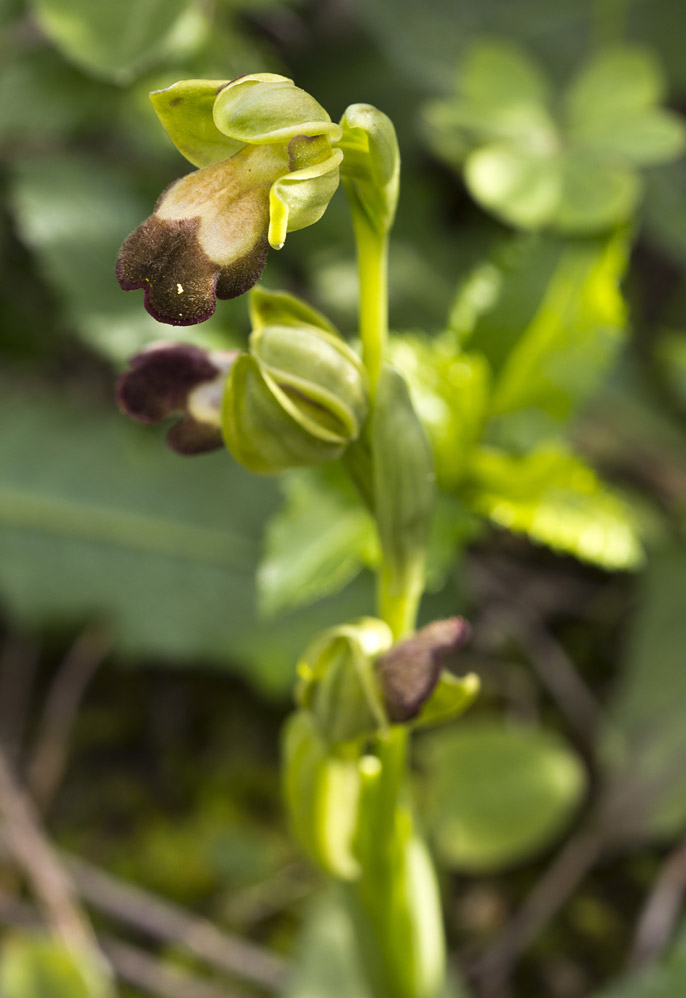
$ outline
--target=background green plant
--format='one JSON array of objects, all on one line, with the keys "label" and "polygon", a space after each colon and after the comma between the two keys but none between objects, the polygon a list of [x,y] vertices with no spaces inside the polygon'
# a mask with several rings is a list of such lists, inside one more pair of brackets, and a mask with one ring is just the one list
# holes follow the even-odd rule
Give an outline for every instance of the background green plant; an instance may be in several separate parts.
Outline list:
[{"label": "background green plant", "polygon": [[[475,642],[454,667],[481,673],[485,691],[472,719],[426,737],[419,759],[428,828],[443,868],[450,940],[472,994],[487,996],[492,985],[474,953],[498,944],[508,918],[566,851],[582,858],[571,899],[515,967],[503,963],[510,994],[671,996],[684,988],[679,932],[651,946],[633,935],[663,859],[686,832],[683,804],[684,494],[686,188],[674,117],[668,143],[644,137],[616,212],[563,228],[480,197],[492,215],[469,197],[474,134],[448,112],[469,68],[507,39],[540,67],[546,93],[562,93],[589,58],[625,44],[646,47],[655,100],[678,114],[686,92],[683,6],[677,2],[476,4],[371,0],[348,5],[145,3],[84,4],[73,0],[7,1],[0,6],[1,293],[0,588],[4,625],[5,740],[13,703],[28,683],[27,666],[12,672],[10,649],[42,647],[28,736],[39,727],[41,697],[75,635],[96,623],[110,634],[111,651],[74,728],[75,757],[48,823],[55,840],[284,953],[299,953],[289,997],[361,995],[335,900],[317,900],[309,917],[301,899],[314,891],[276,817],[276,740],[298,653],[316,631],[370,610],[377,553],[370,521],[333,469],[299,472],[275,484],[251,479],[224,457],[201,458],[191,468],[164,451],[153,433],[129,426],[113,412],[110,387],[118,364],[161,331],[111,276],[117,248],[181,165],[147,106],[148,90],[192,75],[222,78],[260,69],[290,74],[336,116],[353,100],[370,101],[395,120],[403,156],[403,191],[389,262],[394,362],[406,375],[434,446],[439,490],[422,621],[461,610],[475,621]],[[355,273],[349,224],[340,194],[317,227],[290,236],[286,251],[271,255],[264,283],[297,291],[355,336]],[[248,318],[241,302],[224,304],[193,336],[204,345],[244,342]],[[476,751],[494,764],[483,780],[454,779],[453,753]],[[5,967],[37,963],[49,974],[54,951],[8,948]],[[278,912],[251,921],[249,899],[279,891],[286,898]],[[172,946],[159,960],[201,974],[202,968]],[[464,848],[460,821],[468,821],[481,852]],[[621,978],[631,949],[636,961],[655,965]],[[499,69],[491,67],[484,80],[497,91]],[[522,180],[536,204],[536,176]],[[624,91],[613,77],[605,92]]]}]

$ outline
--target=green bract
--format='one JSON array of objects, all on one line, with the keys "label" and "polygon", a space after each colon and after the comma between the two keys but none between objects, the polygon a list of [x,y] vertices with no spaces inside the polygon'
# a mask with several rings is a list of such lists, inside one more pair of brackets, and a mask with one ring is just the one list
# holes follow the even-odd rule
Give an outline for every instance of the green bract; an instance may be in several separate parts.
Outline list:
[{"label": "green bract", "polygon": [[625,46],[603,50],[585,65],[562,96],[558,99],[543,74],[529,56],[510,43],[499,41],[476,45],[464,60],[456,98],[431,104],[426,110],[433,144],[440,155],[463,170],[467,185],[477,201],[511,224],[524,228],[548,228],[571,233],[596,232],[628,220],[641,195],[642,183],[638,167],[673,159],[682,153],[686,144],[684,126],[677,116],[657,106],[666,89],[659,64],[641,47]]},{"label": "green bract", "polygon": [[250,470],[261,473],[275,473],[294,467],[318,464],[338,458],[350,443],[359,436],[368,411],[367,380],[361,361],[321,316],[290,295],[270,293],[262,290],[253,298],[252,315],[255,327],[250,339],[250,353],[240,357],[232,367],[224,394],[223,427],[225,442],[237,460]]},{"label": "green bract", "polygon": [[117,263],[117,276],[124,290],[145,289],[145,307],[157,320],[178,326],[202,322],[214,312],[217,298],[228,299],[242,294],[255,284],[264,266],[268,246],[282,248],[287,233],[311,225],[321,217],[337,187],[342,152],[331,145],[341,137],[341,131],[317,101],[286,78],[273,74],[252,74],[229,81],[186,80],[150,95],[159,118],[178,150],[200,169],[176,182],[159,198],[154,213],[124,242]]}]

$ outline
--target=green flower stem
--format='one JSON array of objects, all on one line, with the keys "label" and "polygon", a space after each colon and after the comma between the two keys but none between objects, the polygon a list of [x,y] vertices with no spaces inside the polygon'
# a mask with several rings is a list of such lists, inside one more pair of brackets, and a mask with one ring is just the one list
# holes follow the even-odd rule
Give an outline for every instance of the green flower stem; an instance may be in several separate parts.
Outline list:
[{"label": "green flower stem", "polygon": [[404,585],[403,590],[399,589],[397,577],[382,563],[377,578],[377,586],[379,615],[389,626],[397,642],[414,633],[416,627],[416,619],[422,591],[416,586]]},{"label": "green flower stem", "polygon": [[372,228],[360,213],[354,212],[353,217],[356,240],[360,291],[360,330],[363,352],[363,360],[370,381],[370,394],[373,400],[385,353],[388,334],[388,284],[387,280],[388,236]]}]

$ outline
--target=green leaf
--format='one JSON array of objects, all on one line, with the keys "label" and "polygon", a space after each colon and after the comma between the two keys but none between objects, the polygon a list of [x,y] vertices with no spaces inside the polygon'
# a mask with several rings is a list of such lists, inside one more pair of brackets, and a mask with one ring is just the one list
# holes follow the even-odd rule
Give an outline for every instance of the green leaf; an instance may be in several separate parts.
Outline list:
[{"label": "green leaf", "polygon": [[525,123],[529,114],[539,112],[540,106],[548,101],[551,95],[548,81],[538,65],[520,46],[502,39],[474,44],[460,66],[459,83],[459,94],[485,115],[489,126],[498,121],[513,125]]},{"label": "green leaf", "polygon": [[467,721],[428,737],[422,748],[430,804],[428,818],[440,854],[449,867],[478,872],[494,872],[508,867],[547,845],[565,826],[578,805],[585,786],[585,774],[577,756],[552,733],[523,727],[506,727],[495,721]]},{"label": "green leaf", "polygon": [[377,544],[373,519],[341,474],[328,469],[320,471],[291,472],[284,480],[285,504],[268,524],[263,557],[258,572],[258,592],[261,611],[268,615],[318,600],[339,590],[354,578],[365,565],[373,564],[377,556]]},{"label": "green leaf", "polygon": [[659,61],[653,54],[638,46],[627,45],[603,49],[582,68],[567,93],[567,110],[572,131],[578,127],[583,130],[587,123],[605,121],[620,118],[631,118],[635,112],[639,112],[659,102],[664,95],[664,79]]},{"label": "green leaf", "polygon": [[521,458],[486,448],[477,453],[472,466],[473,482],[470,505],[500,527],[527,534],[532,540],[545,544],[557,551],[570,554],[609,570],[638,568],[644,557],[637,521],[628,503],[598,479],[594,471],[578,458],[563,450],[546,447]]},{"label": "green leaf", "polygon": [[104,968],[93,963],[87,954],[76,956],[60,943],[47,938],[24,936],[14,936],[5,941],[0,956],[0,992],[4,998],[114,998],[115,993]]},{"label": "green leaf", "polygon": [[617,830],[619,837],[625,831],[663,838],[682,834],[686,821],[686,804],[683,787],[683,775],[686,762],[686,729],[683,722],[683,706],[686,701],[686,671],[684,667],[684,649],[686,645],[686,544],[673,541],[649,553],[647,569],[642,581],[642,595],[625,644],[627,655],[618,690],[609,711],[602,741],[607,775],[625,800],[635,802]]},{"label": "green leaf", "polygon": [[642,182],[638,174],[622,163],[621,156],[605,161],[592,150],[588,152],[581,150],[570,150],[561,162],[561,185],[558,205],[554,214],[555,227],[559,232],[582,235],[588,233],[600,232],[629,220],[637,205],[642,191]]},{"label": "green leaf", "polygon": [[270,482],[246,474],[225,452],[184,460],[166,450],[158,430],[133,426],[113,412],[41,396],[34,390],[23,394],[5,387],[0,405],[0,598],[9,616],[23,626],[42,626],[50,622],[80,626],[96,617],[110,628],[119,655],[184,664],[203,662],[243,670],[252,683],[281,693],[290,685],[297,656],[315,631],[365,613],[373,596],[371,581],[363,579],[334,602],[323,600],[310,610],[287,614],[265,628],[257,613],[254,579],[265,521],[277,508],[277,492]]},{"label": "green leaf", "polygon": [[31,0],[40,26],[67,58],[92,75],[122,83],[129,81],[161,53],[180,19],[189,7],[189,0],[119,0],[115,3],[94,3],[89,0]]},{"label": "green leaf", "polygon": [[[522,435],[531,446],[532,438],[548,436],[562,429],[602,379],[625,339],[625,306],[618,286],[627,264],[627,243],[623,235],[617,235],[608,240],[590,240],[558,245],[558,262],[531,320],[513,345],[499,372],[493,388],[490,431],[493,441],[515,441]],[[520,272],[519,279],[528,280],[527,274]]]},{"label": "green leaf", "polygon": [[432,338],[406,335],[393,337],[389,349],[391,359],[407,380],[415,409],[430,439],[438,482],[446,488],[453,488],[463,479],[468,463],[471,450],[483,431],[483,424],[487,412],[490,371],[484,358],[475,353],[456,352],[453,336]]},{"label": "green leaf", "polygon": [[686,132],[683,120],[671,112],[657,108],[645,110],[625,118],[619,117],[610,121],[589,121],[579,125],[575,137],[583,147],[596,155],[610,155],[618,161],[625,160],[636,165],[650,165],[671,160],[681,155],[686,147]]},{"label": "green leaf", "polygon": [[486,144],[479,148],[468,157],[465,166],[465,180],[470,191],[478,202],[490,209],[511,224],[525,228],[538,228],[547,226],[554,218],[560,199],[562,186],[561,163],[560,159],[546,151],[532,150],[520,143],[509,141]]}]

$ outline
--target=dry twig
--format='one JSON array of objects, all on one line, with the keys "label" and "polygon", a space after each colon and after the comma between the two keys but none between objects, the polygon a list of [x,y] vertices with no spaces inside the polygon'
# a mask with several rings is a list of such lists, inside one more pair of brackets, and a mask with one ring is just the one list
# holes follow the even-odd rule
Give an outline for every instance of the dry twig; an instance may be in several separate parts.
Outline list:
[{"label": "dry twig", "polygon": [[220,970],[271,991],[280,991],[284,986],[288,973],[288,965],[283,959],[255,945],[221,931],[209,921],[191,914],[174,904],[138,887],[124,882],[80,859],[65,856],[64,861],[82,898],[94,908],[135,928],[158,940],[177,945]]},{"label": "dry twig", "polygon": [[35,803],[43,813],[47,810],[62,779],[67,759],[70,735],[85,690],[111,647],[111,642],[100,626],[90,626],[79,635],[58,670],[47,694],[35,747],[27,775],[28,788]]},{"label": "dry twig", "polygon": [[39,820],[31,802],[16,783],[4,751],[0,747],[0,804],[1,832],[18,866],[22,869],[45,913],[47,921],[64,944],[73,950],[98,952],[97,942],[87,919],[80,909],[73,883],[52,846],[41,829]]}]

